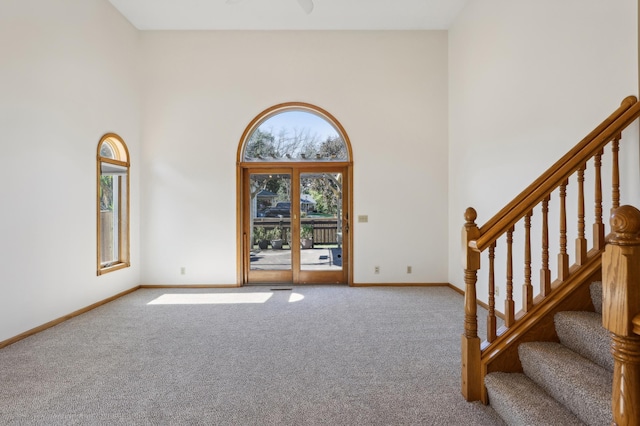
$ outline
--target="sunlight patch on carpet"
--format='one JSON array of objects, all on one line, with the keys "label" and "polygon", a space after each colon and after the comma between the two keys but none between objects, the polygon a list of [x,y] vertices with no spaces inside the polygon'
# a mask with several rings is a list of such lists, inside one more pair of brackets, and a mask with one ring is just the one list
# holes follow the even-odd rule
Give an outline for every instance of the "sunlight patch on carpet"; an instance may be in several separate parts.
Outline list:
[{"label": "sunlight patch on carpet", "polygon": [[215,294],[211,293],[195,294],[165,294],[149,302],[148,305],[175,305],[198,304],[249,304],[266,303],[272,297],[273,293],[268,293],[262,292],[260,293],[225,293]]},{"label": "sunlight patch on carpet", "polygon": [[289,298],[288,302],[291,303],[297,302],[303,300],[304,298],[305,297],[301,294],[297,293],[292,293]]}]

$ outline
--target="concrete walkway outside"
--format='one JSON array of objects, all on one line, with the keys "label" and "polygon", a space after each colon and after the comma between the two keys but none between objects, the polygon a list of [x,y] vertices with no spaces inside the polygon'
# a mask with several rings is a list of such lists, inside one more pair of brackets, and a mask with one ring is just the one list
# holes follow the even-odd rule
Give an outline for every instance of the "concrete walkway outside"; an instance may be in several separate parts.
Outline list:
[{"label": "concrete walkway outside", "polygon": [[[310,249],[301,250],[301,270],[342,270],[342,248],[314,248]],[[252,270],[287,270],[291,269],[291,249],[275,250],[270,248],[265,250],[251,250],[250,266]]]}]

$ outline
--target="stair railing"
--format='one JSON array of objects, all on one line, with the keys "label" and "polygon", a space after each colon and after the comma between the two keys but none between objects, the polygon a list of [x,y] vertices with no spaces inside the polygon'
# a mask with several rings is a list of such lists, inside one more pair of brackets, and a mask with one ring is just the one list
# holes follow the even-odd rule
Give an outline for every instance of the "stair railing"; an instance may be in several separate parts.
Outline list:
[{"label": "stair railing", "polygon": [[607,238],[607,245],[602,258],[603,269],[602,273],[603,285],[603,326],[611,332],[612,341],[611,350],[614,360],[614,370],[612,390],[612,404],[613,424],[620,426],[640,426],[640,220],[640,210],[630,206],[623,206],[611,212],[611,232]]},{"label": "stair railing", "polygon": [[[623,131],[640,116],[640,104],[635,96],[630,96],[605,120],[497,214],[481,227],[476,226],[477,213],[472,207],[465,211],[465,223],[462,232],[465,291],[465,316],[462,340],[462,394],[468,401],[481,400],[487,403],[484,382],[488,360],[500,350],[498,344],[507,345],[519,323],[526,323],[528,315],[544,305],[545,300],[562,291],[563,285],[580,277],[586,278],[600,268],[600,258],[605,246],[605,226],[603,219],[603,171],[609,171],[603,164],[603,159],[610,159],[610,205],[613,210],[620,206],[620,170],[618,154]],[[577,185],[571,193],[575,195],[576,229],[574,264],[570,267],[570,255],[568,250],[567,205],[569,183]],[[540,270],[539,291],[535,291],[532,280],[532,220],[534,213],[541,216],[535,225],[540,232],[538,251],[541,266]],[[550,217],[556,221],[558,246],[556,279],[552,281],[550,237]],[[486,340],[482,343],[478,335],[477,303],[487,307]],[[585,198],[594,205],[590,248],[586,231]],[[521,293],[514,289],[514,258],[522,259],[523,268],[519,273],[524,281]],[[487,293],[478,298],[478,276],[482,256],[487,257],[488,267],[481,286]],[[496,290],[500,282],[505,284],[504,309],[496,307]],[[496,254],[506,262],[504,275],[496,280]],[[594,192],[585,197],[585,173],[589,170]],[[523,241],[522,251],[518,251],[514,243],[514,235]],[[517,312],[515,307],[518,297],[522,303],[522,309]],[[550,214],[550,208],[553,204],[558,208]],[[504,326],[498,328],[498,321],[504,321]]]}]

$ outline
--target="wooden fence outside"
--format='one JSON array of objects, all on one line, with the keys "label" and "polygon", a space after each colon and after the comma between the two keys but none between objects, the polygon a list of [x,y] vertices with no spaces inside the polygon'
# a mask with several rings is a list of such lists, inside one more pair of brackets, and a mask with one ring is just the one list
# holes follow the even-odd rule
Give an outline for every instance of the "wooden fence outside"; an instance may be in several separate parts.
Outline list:
[{"label": "wooden fence outside", "polygon": [[[338,220],[335,218],[303,218],[300,225],[309,225],[313,227],[313,240],[314,244],[341,244],[342,231],[338,229]],[[291,218],[253,218],[253,227],[262,227],[269,231],[276,227],[280,227],[287,232],[283,236],[288,242],[291,234]]]}]

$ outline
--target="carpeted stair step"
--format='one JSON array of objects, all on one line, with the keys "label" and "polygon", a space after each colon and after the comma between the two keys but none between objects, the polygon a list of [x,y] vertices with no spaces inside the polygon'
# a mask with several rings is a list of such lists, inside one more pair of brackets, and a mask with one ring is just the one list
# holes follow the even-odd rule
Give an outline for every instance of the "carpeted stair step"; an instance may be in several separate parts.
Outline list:
[{"label": "carpeted stair step", "polygon": [[531,342],[521,344],[518,349],[521,363],[525,374],[556,400],[570,410],[581,420],[588,425],[598,426],[611,424],[612,419],[611,406],[612,373],[600,366],[562,345],[554,342]]},{"label": "carpeted stair step", "polygon": [[562,344],[577,353],[612,372],[614,362],[610,350],[611,339],[609,331],[602,326],[602,315],[594,312],[570,311],[556,313],[554,318],[555,328]]},{"label": "carpeted stair step", "polygon": [[590,286],[590,291],[592,302],[594,306],[597,313],[602,314],[602,282],[593,282]]},{"label": "carpeted stair step", "polygon": [[497,412],[507,425],[546,425],[550,426],[563,425],[584,425],[573,413],[560,404],[526,376],[519,373],[511,373],[497,372],[486,375],[485,382],[491,407]]}]

